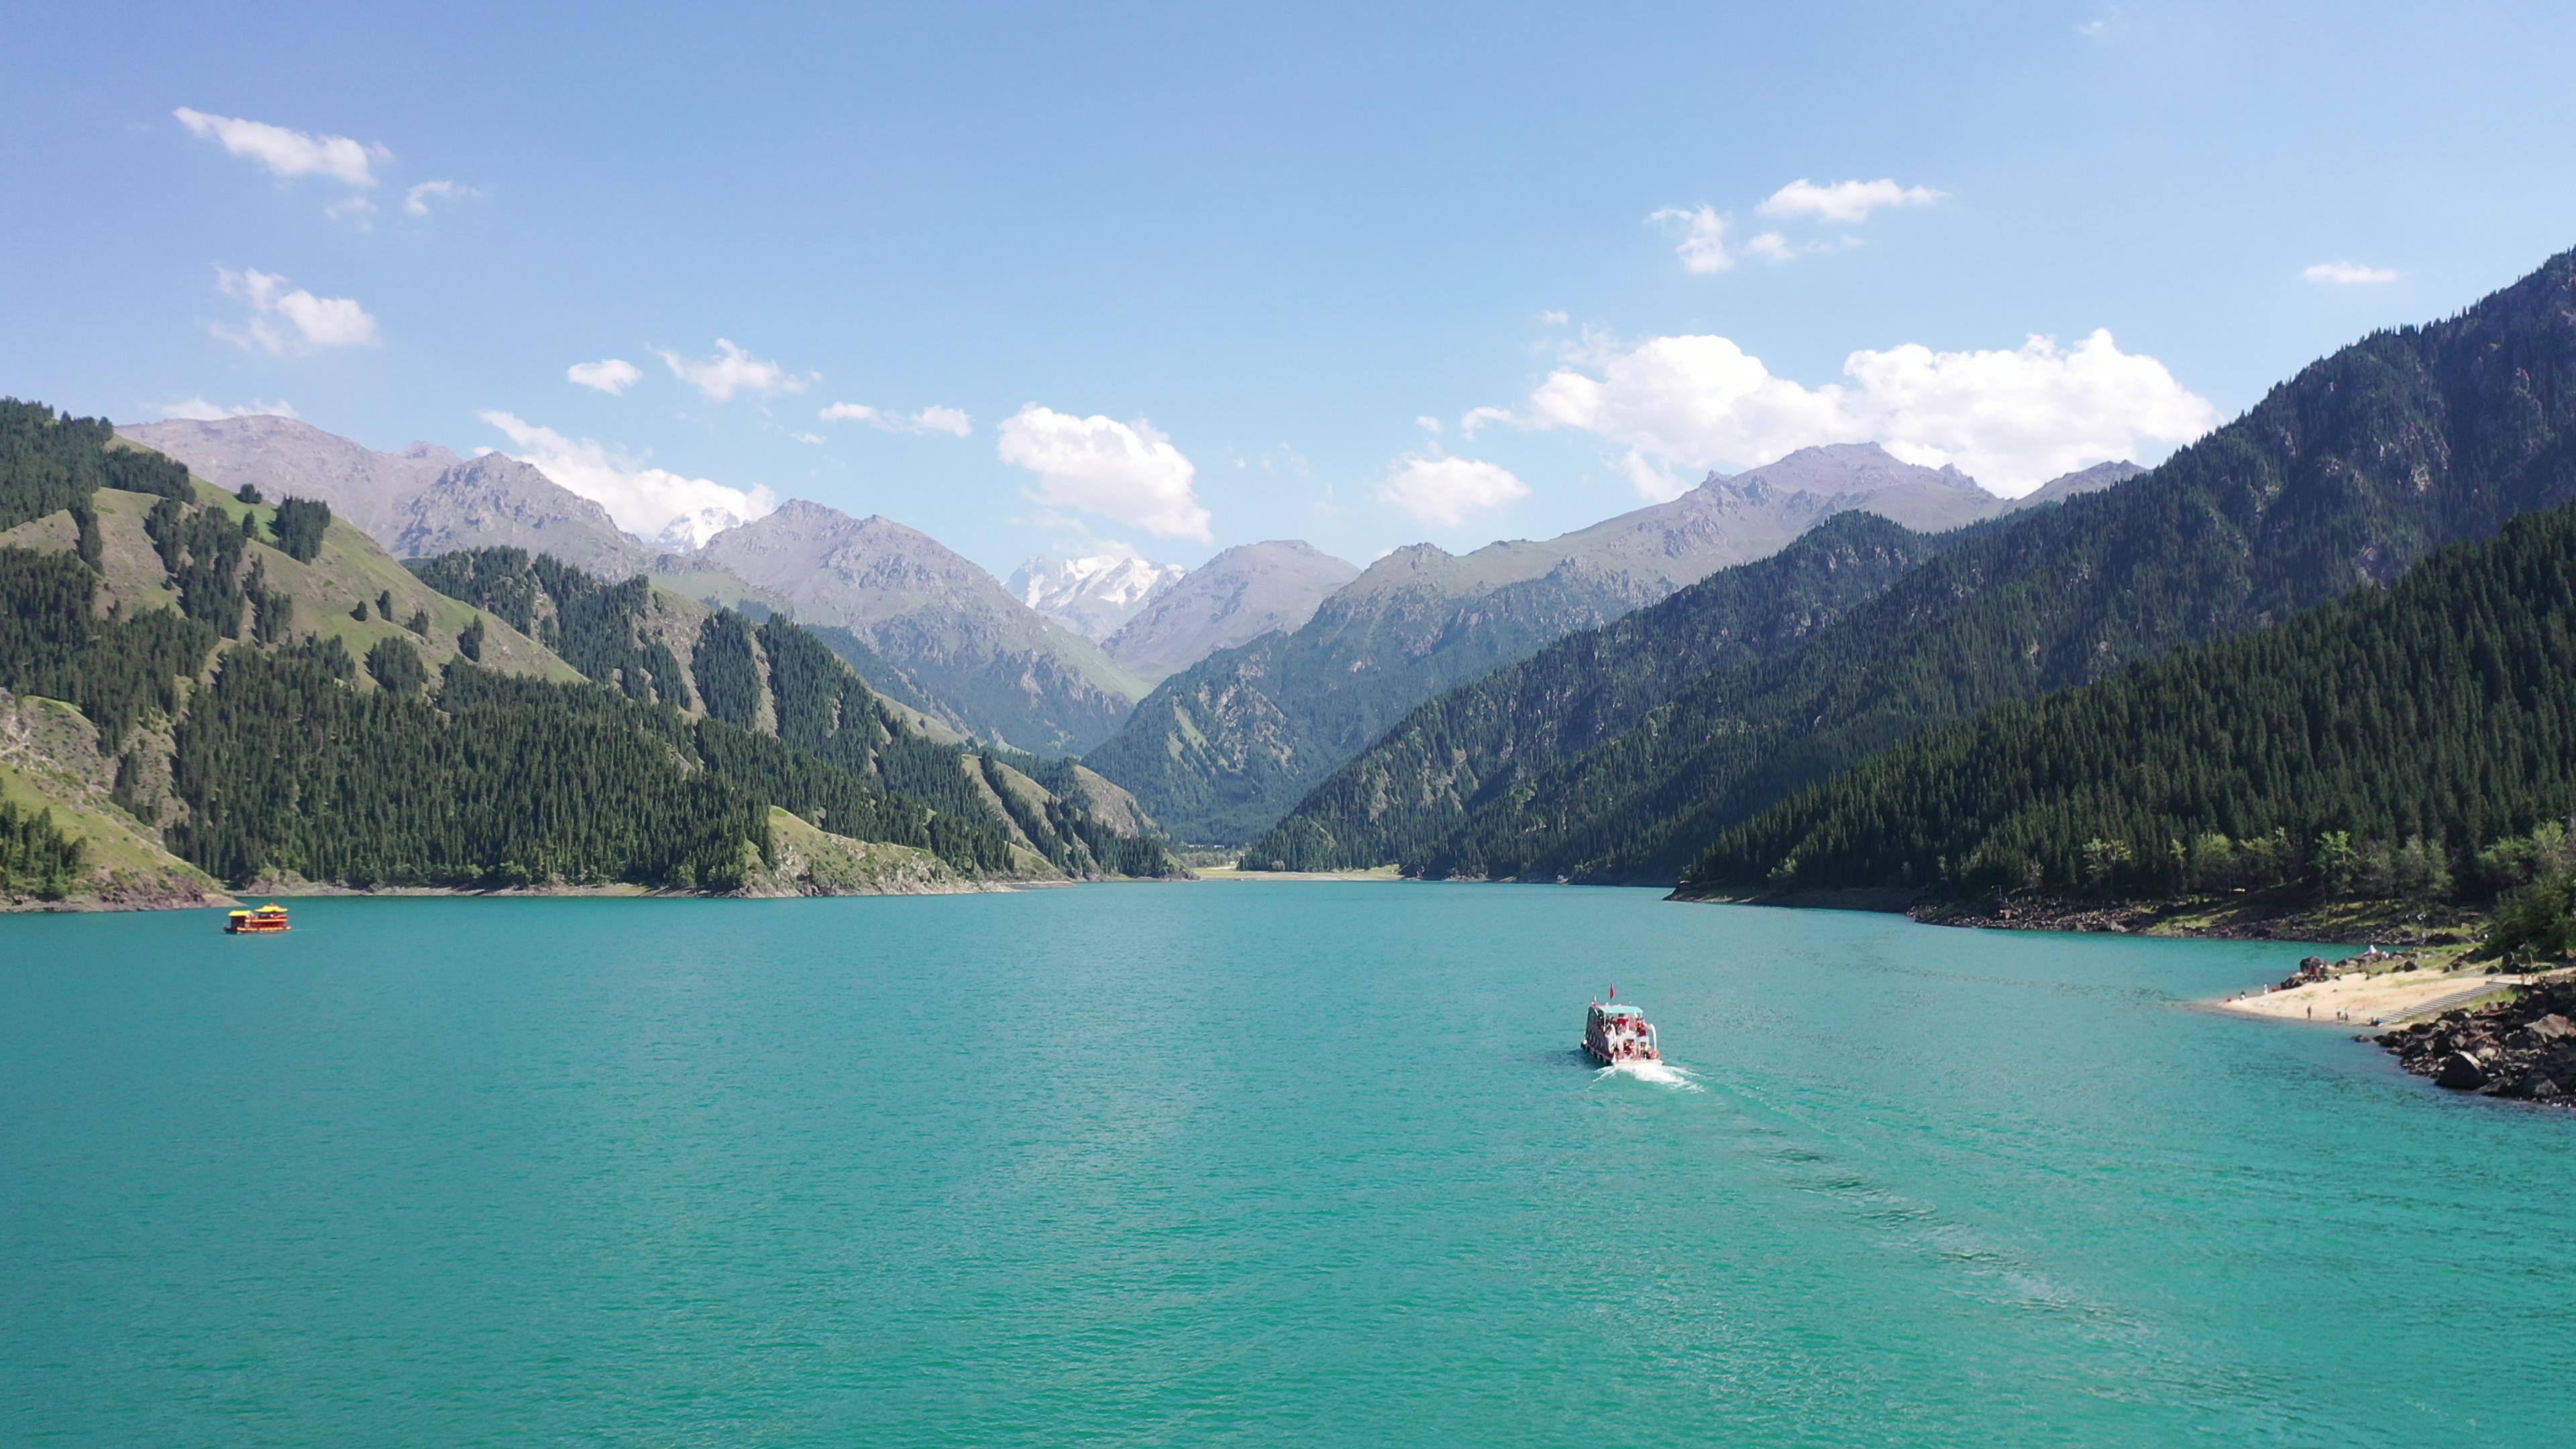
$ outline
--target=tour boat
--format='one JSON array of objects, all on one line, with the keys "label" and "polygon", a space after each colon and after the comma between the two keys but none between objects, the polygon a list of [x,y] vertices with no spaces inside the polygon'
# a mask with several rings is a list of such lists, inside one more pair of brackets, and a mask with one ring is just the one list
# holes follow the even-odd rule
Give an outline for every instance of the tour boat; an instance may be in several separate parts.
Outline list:
[{"label": "tour boat", "polygon": [[1582,1045],[1587,1054],[1605,1066],[1628,1062],[1660,1062],[1656,1030],[1637,1007],[1595,1002],[1589,1008]]},{"label": "tour boat", "polygon": [[225,929],[227,933],[244,934],[284,933],[290,930],[288,910],[274,903],[256,909],[236,910],[229,913]]}]

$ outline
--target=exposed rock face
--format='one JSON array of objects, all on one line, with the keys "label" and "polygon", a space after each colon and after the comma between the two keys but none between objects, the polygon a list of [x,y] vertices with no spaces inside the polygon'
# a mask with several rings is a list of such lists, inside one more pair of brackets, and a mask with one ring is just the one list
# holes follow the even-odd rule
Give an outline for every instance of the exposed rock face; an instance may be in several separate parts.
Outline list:
[{"label": "exposed rock face", "polygon": [[272,498],[292,495],[323,501],[399,557],[425,557],[466,548],[509,545],[546,553],[607,578],[623,578],[650,568],[655,552],[618,528],[602,506],[557,485],[534,467],[494,453],[468,460],[439,445],[416,442],[396,453],[379,453],[296,419],[256,416],[204,421],[177,421],[121,427],[120,435],[164,452],[217,486],[235,490],[250,483]]},{"label": "exposed rock face", "polygon": [[606,579],[623,579],[652,568],[654,554],[617,528],[603,507],[554,484],[532,466],[496,453],[450,466],[405,505],[401,526],[387,546],[397,557],[429,557],[469,548],[507,545],[547,554]]},{"label": "exposed rock face", "polygon": [[2148,471],[2133,462],[2115,461],[2095,465],[2080,471],[2063,475],[2015,501],[2017,506],[2026,507],[2062,501],[2067,498],[2113,486]]},{"label": "exposed rock face", "polygon": [[2382,1034],[2374,1040],[2398,1055],[2402,1067],[2449,1089],[2567,1106],[2576,1104],[2568,1089],[2576,1083],[2576,992],[2576,982],[2557,981],[2526,990],[2517,999],[2475,1009],[2456,1009],[2442,1013],[2437,1019]]},{"label": "exposed rock face", "polygon": [[786,609],[806,624],[840,626],[877,656],[906,672],[979,736],[1049,754],[1086,749],[1110,733],[1130,710],[1142,686],[1088,640],[1051,623],[1006,592],[991,575],[926,535],[882,517],[856,519],[819,504],[793,500],[766,517],[716,535],[705,548],[674,563],[677,586],[711,601]]},{"label": "exposed rock face", "polygon": [[1309,621],[1323,601],[1358,577],[1361,570],[1300,540],[1262,542],[1227,549],[1142,605],[1133,618],[1107,640],[1111,657],[1147,678],[1161,678],[1220,650],[1238,646],[1275,630],[1296,631]]},{"label": "exposed rock face", "polygon": [[1050,620],[1094,640],[1106,640],[1148,604],[1180,582],[1189,570],[1178,564],[1157,564],[1138,558],[1107,555],[1066,560],[1035,556],[1019,568],[1005,585],[1011,595]]},{"label": "exposed rock face", "polygon": [[398,453],[380,453],[299,420],[273,416],[250,416],[215,420],[180,420],[119,427],[119,434],[175,458],[203,478],[231,491],[252,483],[272,498],[288,495],[318,499],[389,548],[404,523],[405,504],[461,459],[434,444],[415,443]]}]

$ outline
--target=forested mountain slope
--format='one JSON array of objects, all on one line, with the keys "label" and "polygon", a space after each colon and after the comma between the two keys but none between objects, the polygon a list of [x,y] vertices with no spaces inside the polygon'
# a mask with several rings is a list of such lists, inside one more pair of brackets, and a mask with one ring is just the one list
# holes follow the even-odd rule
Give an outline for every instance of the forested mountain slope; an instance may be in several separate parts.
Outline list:
[{"label": "forested mountain slope", "polygon": [[[423,582],[486,609],[541,639],[585,675],[640,702],[665,704],[695,724],[700,752],[766,778],[782,768],[762,739],[772,738],[825,764],[960,821],[990,829],[1055,870],[1076,876],[1165,874],[1173,869],[1148,819],[1121,790],[1065,761],[961,750],[926,733],[883,698],[814,632],[781,617],[759,622],[673,594],[640,576],[611,585],[549,557],[499,547],[415,562]],[[810,813],[785,797],[772,800],[802,816]]]},{"label": "forested mountain slope", "polygon": [[2176,647],[2279,623],[2361,584],[2388,581],[2443,543],[2488,537],[2514,516],[2576,496],[2576,254],[2568,254],[2447,322],[2375,334],[2305,369],[2248,412],[2142,478],[2015,517],[1918,569],[1792,654],[1715,669],[1620,735],[1514,783],[1441,841],[1404,857],[1408,870],[1435,875],[1671,881],[1722,832],[1790,794],[1936,724],[2009,700],[2105,678]]},{"label": "forested mountain slope", "polygon": [[1729,568],[1604,628],[1577,632],[1512,665],[1418,705],[1372,746],[1317,786],[1289,818],[1245,850],[1245,861],[1261,868],[1338,869],[1407,858],[1443,838],[1483,802],[1510,789],[1515,781],[1618,734],[1708,669],[1790,650],[1961,537],[1958,532],[1920,535],[1868,512],[1837,514],[1771,558]]},{"label": "forested mountain slope", "polygon": [[1847,887],[1900,888],[1925,898],[2026,888],[2099,897],[2162,897],[2211,888],[2264,888],[2306,882],[2340,893],[2450,882],[2471,891],[2512,884],[2476,869],[2479,852],[2576,813],[2576,508],[2516,519],[2494,541],[2442,550],[2386,591],[2369,587],[2277,628],[2147,663],[2115,679],[1998,707],[1880,754],[1726,832],[1687,873],[1691,888],[1788,892]]},{"label": "forested mountain slope", "polygon": [[[757,630],[736,614],[707,614],[680,670],[649,631],[630,631],[623,652],[581,621],[615,614],[595,601],[520,616],[573,648],[614,687],[604,689],[503,617],[433,590],[323,504],[293,497],[251,506],[92,423],[12,401],[0,407],[0,680],[14,702],[1,750],[0,895],[119,897],[147,870],[178,893],[204,881],[167,855],[225,880],[472,886],[605,883],[730,892],[804,888],[779,874],[772,809],[881,850],[864,856],[909,883],[1170,868],[1166,856],[1008,764],[944,749],[904,730],[837,656],[784,622]],[[567,595],[611,591],[556,565]],[[1071,766],[1031,766],[1078,787]]]}]

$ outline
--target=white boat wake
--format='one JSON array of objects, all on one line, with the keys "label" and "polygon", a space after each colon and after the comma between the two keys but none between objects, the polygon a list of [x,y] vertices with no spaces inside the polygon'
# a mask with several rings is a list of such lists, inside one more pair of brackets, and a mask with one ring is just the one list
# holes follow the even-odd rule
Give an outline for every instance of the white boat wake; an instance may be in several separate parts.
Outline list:
[{"label": "white boat wake", "polygon": [[1667,1061],[1632,1060],[1601,1067],[1596,1070],[1596,1080],[1622,1076],[1675,1089],[1695,1092],[1704,1090],[1688,1070]]}]

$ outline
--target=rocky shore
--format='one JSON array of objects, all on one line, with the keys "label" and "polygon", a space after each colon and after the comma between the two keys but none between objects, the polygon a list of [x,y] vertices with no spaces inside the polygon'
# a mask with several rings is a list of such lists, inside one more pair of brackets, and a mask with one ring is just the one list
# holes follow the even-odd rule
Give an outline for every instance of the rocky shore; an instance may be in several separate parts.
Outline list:
[{"label": "rocky shore", "polygon": [[2532,987],[2512,999],[2480,1008],[2447,1010],[2432,1020],[2378,1035],[2374,1040],[2397,1055],[2403,1070],[2432,1079],[2437,1085],[2459,1091],[2576,1108],[2576,981],[2559,980]]},{"label": "rocky shore", "polygon": [[2008,895],[1977,902],[1941,902],[1909,906],[1904,913],[1922,923],[1976,928],[2178,936],[2213,939],[2274,940],[2351,944],[2414,942],[2430,946],[2458,945],[2477,937],[2483,923],[2471,914],[2447,907],[2421,911],[2394,903],[2319,903],[2307,898],[2262,894],[2148,903],[2090,901]]}]

